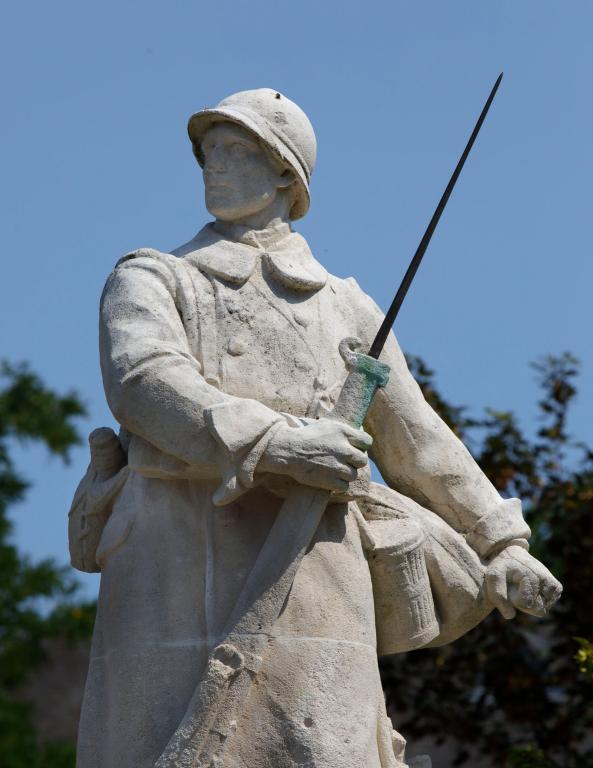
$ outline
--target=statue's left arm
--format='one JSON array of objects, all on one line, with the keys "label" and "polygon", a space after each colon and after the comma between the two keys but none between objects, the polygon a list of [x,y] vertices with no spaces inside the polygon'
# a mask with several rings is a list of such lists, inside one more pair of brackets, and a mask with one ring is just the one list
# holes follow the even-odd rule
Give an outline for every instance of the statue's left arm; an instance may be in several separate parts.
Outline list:
[{"label": "statue's left arm", "polygon": [[[377,391],[364,424],[374,441],[370,455],[388,484],[434,512],[465,537],[469,545],[487,562],[486,587],[492,601],[507,618],[514,615],[514,606],[535,613],[542,613],[559,595],[561,587],[546,568],[528,553],[529,527],[523,518],[520,500],[502,498],[463,444],[426,401],[417,383],[412,376],[394,335],[390,334],[381,358],[391,369],[388,385]],[[360,335],[366,346],[370,343],[382,319],[382,313],[367,296],[360,292],[356,303],[361,315]]]}]

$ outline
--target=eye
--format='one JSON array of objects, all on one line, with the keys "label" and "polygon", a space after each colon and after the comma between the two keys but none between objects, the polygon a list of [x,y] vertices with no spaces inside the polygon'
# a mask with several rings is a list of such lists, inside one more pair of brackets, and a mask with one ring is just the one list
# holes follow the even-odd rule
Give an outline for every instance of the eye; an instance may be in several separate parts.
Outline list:
[{"label": "eye", "polygon": [[235,156],[244,156],[248,153],[248,149],[243,143],[237,142],[233,142],[230,147],[230,152]]}]

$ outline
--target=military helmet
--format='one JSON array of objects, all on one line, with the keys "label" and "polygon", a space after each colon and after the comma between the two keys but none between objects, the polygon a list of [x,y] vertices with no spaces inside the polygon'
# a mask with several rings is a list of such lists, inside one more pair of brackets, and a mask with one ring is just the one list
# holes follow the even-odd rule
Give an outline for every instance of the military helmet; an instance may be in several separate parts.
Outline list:
[{"label": "military helmet", "polygon": [[208,128],[215,122],[227,121],[240,125],[257,136],[273,156],[292,169],[296,175],[297,193],[291,212],[291,219],[298,219],[306,214],[310,202],[309,185],[316,158],[316,140],[313,128],[305,113],[293,102],[273,89],[263,88],[236,93],[224,99],[213,108],[206,108],[192,115],[188,123],[188,132],[197,161],[203,166],[204,161],[201,144]]}]

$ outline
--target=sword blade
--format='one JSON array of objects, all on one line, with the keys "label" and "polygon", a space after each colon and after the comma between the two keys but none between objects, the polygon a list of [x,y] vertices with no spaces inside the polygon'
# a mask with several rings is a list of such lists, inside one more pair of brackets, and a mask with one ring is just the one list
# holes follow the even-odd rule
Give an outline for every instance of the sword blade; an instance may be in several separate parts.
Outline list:
[{"label": "sword blade", "polygon": [[503,76],[501,72],[495,83],[448,184],[429,223],[420,243],[404,276],[393,301],[376,336],[368,353],[369,356],[378,359],[408,291],[432,237],[441,216],[489,110]]}]

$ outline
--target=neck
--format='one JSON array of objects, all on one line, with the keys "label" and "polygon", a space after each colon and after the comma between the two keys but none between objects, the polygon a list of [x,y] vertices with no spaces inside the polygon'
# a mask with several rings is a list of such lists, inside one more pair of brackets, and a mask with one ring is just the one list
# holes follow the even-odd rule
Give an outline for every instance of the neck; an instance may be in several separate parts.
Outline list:
[{"label": "neck", "polygon": [[225,237],[237,242],[242,242],[263,249],[273,246],[286,238],[292,231],[288,222],[284,221],[279,217],[270,222],[266,227],[257,229],[252,226],[246,225],[233,220],[232,222],[226,221],[216,220],[214,224],[214,228]]}]

